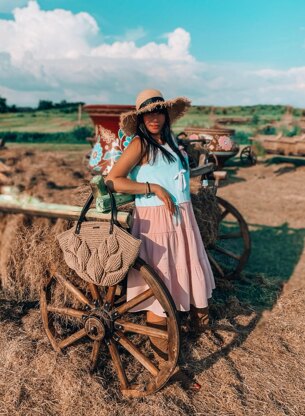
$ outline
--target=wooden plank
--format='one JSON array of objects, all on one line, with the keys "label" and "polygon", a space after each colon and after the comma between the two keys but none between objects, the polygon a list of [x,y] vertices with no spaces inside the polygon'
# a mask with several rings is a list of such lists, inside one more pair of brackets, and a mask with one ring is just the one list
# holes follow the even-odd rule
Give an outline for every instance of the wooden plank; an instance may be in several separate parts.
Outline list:
[{"label": "wooden plank", "polygon": [[[23,199],[8,195],[0,195],[0,212],[15,214],[24,214],[32,216],[37,216],[51,218],[60,218],[70,220],[78,220],[82,207],[70,205],[47,203],[35,200],[31,200],[31,198]],[[95,209],[90,209],[86,215],[86,219],[90,221],[109,221],[111,218],[111,213],[103,213],[99,212]],[[131,226],[131,215],[127,212],[118,212],[118,220],[123,227],[128,228]]]}]

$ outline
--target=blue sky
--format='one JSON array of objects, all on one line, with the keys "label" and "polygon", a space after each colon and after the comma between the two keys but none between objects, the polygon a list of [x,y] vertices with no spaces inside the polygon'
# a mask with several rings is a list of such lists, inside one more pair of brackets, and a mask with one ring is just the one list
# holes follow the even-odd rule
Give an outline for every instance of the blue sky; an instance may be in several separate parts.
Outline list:
[{"label": "blue sky", "polygon": [[187,95],[197,104],[231,105],[264,103],[289,104],[305,108],[305,0],[188,0],[156,0],[147,2],[136,0],[101,0],[97,1],[63,0],[43,0],[31,1],[29,5],[27,0],[0,0],[0,95],[7,97],[9,102],[35,104],[39,98],[62,99],[81,99],[88,102],[132,103],[136,94],[140,89],[153,86],[162,89],[166,96]]},{"label": "blue sky", "polygon": [[229,61],[268,65],[286,68],[292,66],[305,64],[305,0],[155,0],[151,1],[139,0],[104,0],[90,1],[72,0],[68,1],[56,0],[39,0],[45,10],[51,10],[58,6],[74,12],[88,11],[97,21],[105,34],[111,37],[122,36],[128,31],[141,26],[147,34],[139,42],[139,44],[152,40],[157,40],[164,33],[172,31],[177,27],[182,27],[191,34],[192,39],[190,51],[197,59],[216,62]]}]

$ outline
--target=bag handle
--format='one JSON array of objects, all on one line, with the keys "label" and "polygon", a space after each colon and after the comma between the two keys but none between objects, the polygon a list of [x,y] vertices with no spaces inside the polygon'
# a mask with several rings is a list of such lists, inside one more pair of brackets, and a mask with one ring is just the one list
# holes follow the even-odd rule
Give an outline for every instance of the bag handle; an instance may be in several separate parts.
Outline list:
[{"label": "bag handle", "polygon": [[111,190],[107,186],[108,193],[110,197],[111,207],[111,211],[110,230],[110,234],[114,233],[113,232],[113,230],[114,224],[120,227],[122,227],[121,226],[117,219],[117,207],[116,203],[115,198]]},{"label": "bag handle", "polygon": [[[110,234],[114,233],[113,232],[113,228],[114,224],[120,227],[122,227],[121,226],[117,219],[117,208],[115,198],[111,190],[106,186],[108,193],[110,197],[111,209],[110,230]],[[94,197],[93,193],[91,193],[84,205],[82,209],[76,225],[75,234],[79,234],[80,232],[81,224],[83,221],[87,221],[85,217],[94,199]]]}]

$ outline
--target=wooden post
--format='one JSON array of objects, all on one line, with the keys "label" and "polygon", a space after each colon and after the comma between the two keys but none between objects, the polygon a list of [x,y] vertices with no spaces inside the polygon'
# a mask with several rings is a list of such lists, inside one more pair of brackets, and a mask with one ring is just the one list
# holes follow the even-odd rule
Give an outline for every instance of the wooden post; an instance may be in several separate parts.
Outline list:
[{"label": "wooden post", "polygon": [[83,105],[79,104],[78,109],[78,125],[82,124],[81,123],[82,113],[82,106]]}]

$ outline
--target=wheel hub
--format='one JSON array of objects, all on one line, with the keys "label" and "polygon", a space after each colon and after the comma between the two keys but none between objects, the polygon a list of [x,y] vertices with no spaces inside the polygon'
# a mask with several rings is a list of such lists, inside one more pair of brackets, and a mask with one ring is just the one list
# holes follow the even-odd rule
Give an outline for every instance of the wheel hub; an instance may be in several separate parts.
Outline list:
[{"label": "wheel hub", "polygon": [[85,324],[85,329],[88,336],[93,340],[102,340],[105,336],[106,330],[105,332],[105,327],[103,323],[98,317],[94,316],[90,316],[86,321]]}]

